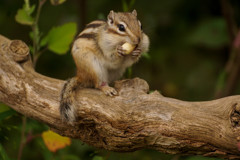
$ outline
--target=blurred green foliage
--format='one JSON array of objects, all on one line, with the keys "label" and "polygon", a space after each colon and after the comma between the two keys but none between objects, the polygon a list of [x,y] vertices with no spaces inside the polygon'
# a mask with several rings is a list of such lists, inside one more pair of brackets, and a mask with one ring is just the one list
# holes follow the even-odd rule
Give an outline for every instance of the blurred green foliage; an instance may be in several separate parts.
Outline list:
[{"label": "blurred green foliage", "polygon": [[[58,54],[65,54],[69,49],[70,45],[73,40],[74,36],[75,36],[77,27],[75,23],[67,23],[61,26],[52,28],[48,33],[42,40],[40,45],[43,46],[47,45],[47,46],[49,50]],[[62,38],[59,38],[60,37]]]},{"label": "blurred green foliage", "polygon": [[204,46],[208,48],[218,48],[222,46],[225,46],[229,44],[229,39],[228,35],[226,31],[226,24],[224,19],[222,18],[212,18],[208,20],[206,20],[197,26],[197,28],[190,34],[189,39],[188,41],[194,45],[196,45],[194,46],[200,45]]},{"label": "blurred green foliage", "polygon": [[24,4],[22,9],[20,9],[18,10],[16,15],[15,18],[18,23],[25,25],[32,25],[34,22],[34,20],[32,16],[30,15],[33,13],[35,9],[35,5],[31,6],[31,8],[28,4]]},{"label": "blurred green foliage", "polygon": [[[61,44],[63,43],[70,45],[70,40],[75,34],[76,26],[71,23],[76,21],[79,32],[88,22],[93,20],[106,17],[110,10],[121,11],[129,11],[136,9],[144,31],[150,38],[151,44],[148,58],[143,58],[135,65],[129,71],[132,77],[139,77],[145,79],[150,85],[151,90],[159,90],[163,95],[184,100],[194,101],[209,100],[213,99],[216,89],[224,83],[224,75],[223,70],[226,62],[229,56],[230,41],[225,21],[222,15],[220,0],[197,0],[193,1],[185,0],[153,0],[149,1],[139,0],[125,0],[119,1],[103,0],[99,1],[93,0],[69,0],[62,4],[53,7],[51,3],[60,3],[64,0],[56,1],[47,1],[42,9],[38,24],[39,33],[36,35],[42,40],[39,40],[40,49],[44,49],[44,46],[48,46],[48,50],[42,54],[39,58],[35,69],[42,74],[52,77],[63,79],[67,79],[75,74],[75,67],[70,52],[66,54],[60,55],[54,53],[62,53],[67,51],[66,46]],[[46,148],[41,137],[36,137],[25,145],[23,152],[22,159],[26,160],[30,159],[59,160],[124,160],[169,160],[173,159],[186,160],[217,160],[213,158],[206,158],[199,156],[185,156],[181,157],[173,155],[167,155],[156,151],[148,150],[143,150],[130,153],[116,153],[97,149],[82,143],[78,140],[73,140],[72,145],[56,152],[52,153]],[[24,5],[24,1],[8,0],[0,0],[0,34],[12,39],[20,39],[26,42],[29,46],[33,46],[33,34],[29,36],[30,29],[28,25],[33,25],[35,17],[38,0],[28,0],[32,5],[28,6]],[[0,159],[17,159],[17,155],[21,138],[22,116],[4,105],[0,103]],[[46,125],[31,119],[27,119],[25,135],[37,135],[48,129]],[[230,0],[233,7],[236,23],[240,24],[240,0]],[[236,90],[233,94],[239,94],[240,88],[239,83]],[[66,35],[68,31],[74,31]],[[55,45],[64,47],[61,49]],[[15,21],[15,17],[18,22],[22,23],[20,24]],[[131,76],[126,73],[126,77]]]}]

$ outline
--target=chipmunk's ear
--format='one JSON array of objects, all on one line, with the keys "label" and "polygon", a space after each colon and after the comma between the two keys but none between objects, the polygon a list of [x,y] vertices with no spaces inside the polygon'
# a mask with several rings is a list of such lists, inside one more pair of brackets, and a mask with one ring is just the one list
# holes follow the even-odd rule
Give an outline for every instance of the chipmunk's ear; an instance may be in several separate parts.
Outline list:
[{"label": "chipmunk's ear", "polygon": [[137,16],[137,11],[134,9],[132,12],[133,15],[136,16]]},{"label": "chipmunk's ear", "polygon": [[107,19],[107,23],[110,25],[113,25],[114,21],[114,16],[115,14],[113,10],[112,9],[108,15]]}]

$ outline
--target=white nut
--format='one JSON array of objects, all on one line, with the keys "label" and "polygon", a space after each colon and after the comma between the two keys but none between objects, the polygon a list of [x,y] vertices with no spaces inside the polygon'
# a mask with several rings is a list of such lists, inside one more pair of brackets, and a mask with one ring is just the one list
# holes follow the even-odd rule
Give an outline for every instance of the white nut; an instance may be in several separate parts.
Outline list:
[{"label": "white nut", "polygon": [[126,49],[126,52],[124,53],[129,54],[134,50],[135,47],[136,46],[129,43],[128,44],[127,42],[123,44],[122,47],[125,51]]}]

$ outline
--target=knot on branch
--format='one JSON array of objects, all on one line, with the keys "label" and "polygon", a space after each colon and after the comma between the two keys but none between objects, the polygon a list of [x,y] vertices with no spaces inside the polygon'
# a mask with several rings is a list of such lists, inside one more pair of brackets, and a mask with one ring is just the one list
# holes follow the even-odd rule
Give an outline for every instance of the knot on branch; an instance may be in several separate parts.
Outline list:
[{"label": "knot on branch", "polygon": [[119,81],[116,81],[114,85],[115,89],[116,88],[120,95],[126,95],[127,91],[128,93],[132,91],[136,93],[136,92],[140,92],[147,93],[149,92],[149,87],[148,83],[144,80],[139,78],[136,78],[132,79],[127,79]]},{"label": "knot on branch", "polygon": [[29,53],[29,49],[28,47],[23,41],[19,40],[13,40],[10,44],[9,48],[11,56],[12,56],[13,60],[17,62],[21,62],[27,60],[29,56],[28,57]]},{"label": "knot on branch", "polygon": [[231,122],[233,127],[240,127],[240,104],[239,103],[235,103],[233,106],[233,110],[230,117],[231,118]]}]

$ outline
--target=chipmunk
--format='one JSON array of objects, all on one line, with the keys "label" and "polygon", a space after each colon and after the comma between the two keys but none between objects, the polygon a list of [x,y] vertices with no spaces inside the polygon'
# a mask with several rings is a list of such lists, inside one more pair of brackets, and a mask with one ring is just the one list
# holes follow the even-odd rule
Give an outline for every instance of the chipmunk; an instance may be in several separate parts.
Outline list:
[{"label": "chipmunk", "polygon": [[[106,21],[101,20],[97,20],[87,24],[85,28],[77,37],[73,44],[72,53],[77,69],[77,75],[67,81],[64,85],[61,93],[60,110],[61,117],[65,122],[73,123],[76,119],[76,109],[74,103],[75,92],[78,87],[85,88],[93,87],[102,91],[109,96],[113,96],[117,95],[117,91],[108,85],[110,83],[120,78],[123,74],[126,68],[137,62],[143,52],[147,52],[149,47],[149,38],[142,30],[141,22],[137,18],[137,13],[135,9],[131,12],[118,12],[110,11]],[[126,42],[134,46],[133,50],[128,54],[126,47],[122,46]]]}]

